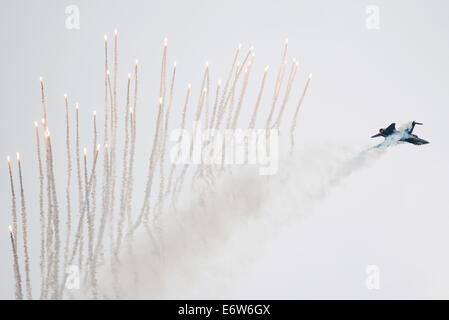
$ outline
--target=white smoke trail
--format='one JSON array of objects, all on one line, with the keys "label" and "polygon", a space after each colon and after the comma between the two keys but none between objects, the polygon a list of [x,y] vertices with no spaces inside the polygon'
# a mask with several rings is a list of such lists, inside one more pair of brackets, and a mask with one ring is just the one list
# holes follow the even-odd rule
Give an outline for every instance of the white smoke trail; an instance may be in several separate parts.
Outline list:
[{"label": "white smoke trail", "polygon": [[150,200],[152,189],[154,172],[157,161],[159,158],[159,154],[160,150],[159,146],[160,142],[160,137],[159,139],[162,124],[165,92],[166,83],[166,66],[167,44],[167,39],[164,39],[164,46],[160,79],[160,94],[158,107],[158,111],[152,149],[150,155],[148,175],[145,188],[143,205],[142,205],[140,213],[136,221],[128,232],[127,235],[128,237],[132,236],[133,232],[143,223],[147,226],[150,210]]},{"label": "white smoke trail", "polygon": [[[190,84],[189,83],[188,87],[183,111],[180,125],[181,133],[185,128],[185,123],[187,107],[188,105],[190,96],[191,88]],[[171,187],[175,169],[176,169],[176,162],[178,161],[173,161],[170,172],[168,180],[168,182],[166,190],[166,196],[168,196],[171,190]],[[182,139],[182,135],[179,135],[177,143],[180,144]],[[180,152],[179,150],[177,157],[181,156],[180,155]]]},{"label": "white smoke trail", "polygon": [[[77,175],[78,185],[79,219],[82,222],[81,218],[83,214],[81,211],[82,210],[83,202],[82,180],[81,178],[80,147],[80,143],[79,120],[79,106],[77,102],[75,107],[76,113],[75,119],[76,121],[75,125],[76,133],[76,147],[75,145]],[[83,256],[82,254],[83,250],[83,229],[81,229],[80,247],[79,256],[79,260],[78,265],[81,271],[82,266]]]},{"label": "white smoke trail", "polygon": [[205,89],[206,87],[206,93],[205,112],[205,128],[208,128],[209,122],[209,110],[210,84],[210,80],[209,65],[207,61],[206,62],[206,69],[207,73],[206,82]]},{"label": "white smoke trail", "polygon": [[48,298],[49,289],[53,289],[53,282],[51,278],[54,259],[54,249],[53,245],[54,243],[53,238],[54,234],[53,217],[52,192],[51,184],[50,161],[50,157],[48,137],[48,132],[46,128],[46,124],[44,118],[43,121],[44,135],[46,158],[45,157],[46,165],[46,176],[47,184],[46,182],[47,204],[47,210],[46,237],[47,235],[46,244],[46,258],[47,262],[45,286],[43,297]]},{"label": "white smoke trail", "polygon": [[[96,218],[97,196],[97,173],[95,170],[92,180],[92,184],[91,200],[91,204],[92,220],[94,223]],[[97,142],[98,140],[97,126],[96,117],[96,112],[94,109],[93,114],[93,153],[95,156],[95,153],[99,152],[99,146]]]},{"label": "white smoke trail", "polygon": [[143,223],[148,223],[149,208],[150,204],[150,199],[152,188],[155,165],[155,162],[157,155],[159,140],[159,136],[161,123],[162,105],[162,98],[160,98],[159,101],[158,113],[156,122],[156,126],[153,140],[153,144],[150,156],[148,174],[145,190],[144,197],[144,201],[139,215],[136,221],[133,226],[128,232],[127,236],[132,236],[133,232]]},{"label": "white smoke trail", "polygon": [[234,129],[236,128],[238,119],[239,117],[242,106],[243,101],[248,83],[254,59],[254,54],[253,54],[251,59],[249,62],[247,67],[245,71],[245,76],[243,82],[243,83],[236,110],[233,118],[231,128]]},{"label": "white smoke trail", "polygon": [[[196,137],[198,128],[199,121],[201,117],[204,102],[206,93],[206,89],[204,88],[203,87],[199,100],[196,112],[193,133],[193,137]],[[184,164],[183,169],[180,175],[176,181],[174,187],[174,202],[176,202],[176,200],[181,191],[184,184],[186,174],[189,167],[189,162],[188,162]],[[194,145],[193,142],[190,146],[189,156],[192,158]]]},{"label": "white smoke trail", "polygon": [[116,171],[115,161],[116,157],[116,146],[115,123],[116,114],[115,106],[115,102],[113,97],[113,93],[111,85],[110,73],[108,70],[107,75],[108,84],[108,88],[110,95],[110,111],[111,115],[110,120],[110,144],[109,149],[110,153],[109,158],[109,165],[108,169],[109,175],[109,202],[108,208],[110,213],[110,249],[113,253],[115,240],[114,237],[115,232],[114,230],[115,212],[114,208],[115,202],[115,193]]},{"label": "white smoke trail", "polygon": [[176,72],[176,61],[174,64],[171,82],[169,92],[169,98],[166,110],[165,117],[165,123],[162,129],[161,146],[159,165],[160,163],[160,181],[158,199],[157,203],[155,207],[155,217],[161,214],[163,208],[163,204],[165,187],[165,175],[164,171],[165,163],[165,156],[166,144],[168,133],[168,129],[171,107],[173,99],[173,92],[175,80]]},{"label": "white smoke trail", "polygon": [[123,231],[125,220],[125,213],[126,207],[125,200],[125,194],[128,182],[127,183],[128,173],[128,160],[129,138],[129,134],[130,100],[130,87],[131,75],[128,76],[125,112],[125,137],[123,153],[122,176],[121,180],[120,201],[120,208],[118,224],[115,246],[114,255],[117,256],[120,248],[122,239]]},{"label": "white smoke trail", "polygon": [[[356,171],[367,166],[384,153],[385,149],[373,148],[360,150],[339,146],[322,145],[301,150],[299,155],[282,160],[279,174],[268,178],[257,175],[256,170],[249,168],[238,169],[232,176],[223,176],[217,183],[215,188],[207,191],[205,196],[193,198],[191,192],[178,211],[170,211],[161,218],[164,242],[163,253],[164,259],[160,260],[157,253],[150,249],[155,245],[154,240],[138,237],[134,245],[134,257],[132,265],[124,258],[118,272],[118,279],[123,287],[130,287],[133,283],[131,268],[138,271],[139,281],[137,290],[128,290],[122,298],[136,298],[136,292],[140,292],[142,298],[202,298],[211,297],[222,298],[227,294],[223,290],[233,275],[237,275],[253,261],[258,251],[252,256],[248,249],[260,248],[270,235],[277,232],[290,221],[304,215],[334,187]],[[98,287],[106,291],[110,276],[104,272]]]},{"label": "white smoke trail", "polygon": [[261,83],[261,84],[256,102],[251,118],[249,125],[249,129],[254,129],[258,111],[264,89],[266,78],[269,69],[268,65],[266,68],[265,66],[263,77]]},{"label": "white smoke trail", "polygon": [[272,128],[279,130],[282,118],[285,108],[286,105],[288,101],[296,73],[298,67],[298,63],[294,58],[293,60],[291,70],[287,83],[286,92],[285,90],[284,98],[280,107],[280,108],[277,119],[276,119],[274,124],[273,124]]},{"label": "white smoke trail", "polygon": [[[117,143],[117,129],[118,125],[117,96],[116,90],[117,86],[118,58],[118,31],[114,29],[114,61],[113,90],[111,87],[110,75],[108,73],[108,87],[110,92],[112,96],[110,97],[111,103],[111,120],[110,127],[111,133],[111,142],[110,149],[111,153],[110,158],[111,181],[111,185],[110,189],[111,195],[110,199],[111,203],[110,205],[111,217],[114,217],[115,211],[115,189],[117,177],[116,174],[116,165]],[[111,242],[111,250],[112,250],[115,242]],[[111,241],[113,241],[113,234],[111,235]],[[126,109],[125,112],[129,112]],[[110,226],[113,226],[112,222]]]},{"label": "white smoke trail", "polygon": [[25,199],[23,182],[22,173],[21,161],[20,160],[19,153],[17,153],[17,159],[19,171],[20,192],[21,200],[21,207],[22,229],[23,241],[24,255],[25,269],[26,291],[27,299],[32,301],[32,294],[30,274],[30,261],[28,249],[28,233],[27,216]]},{"label": "white smoke trail", "polygon": [[22,291],[21,278],[19,264],[18,255],[17,253],[15,240],[13,231],[11,226],[9,226],[10,237],[13,254],[13,267],[14,271],[15,287],[15,294],[16,300],[23,300],[23,295]]},{"label": "white smoke trail", "polygon": [[[17,243],[14,236],[12,228],[10,226],[10,234],[11,242],[13,253],[13,262],[15,281],[15,293],[16,299],[22,300],[23,298],[21,279],[18,257],[16,247]],[[17,215],[16,202],[16,198],[13,180],[12,170],[9,155],[7,159],[8,164],[10,179],[11,192],[12,200],[12,213],[13,225],[17,225]]]},{"label": "white smoke trail", "polygon": [[11,206],[13,225],[13,229],[16,233],[18,223],[17,220],[17,212],[16,197],[14,185],[14,181],[13,177],[11,164],[9,155],[7,158],[9,173],[10,180],[11,196]]},{"label": "white smoke trail", "polygon": [[[67,211],[66,232],[66,240],[64,252],[64,270],[67,266],[68,254],[70,242],[71,226],[71,201],[70,197],[71,189],[71,184],[72,162],[71,158],[70,135],[69,107],[68,98],[66,94],[65,94],[66,120],[66,141],[67,163],[67,173],[66,196],[66,207]],[[42,178],[42,172],[40,154],[40,150],[38,150],[39,157],[39,161],[41,176]],[[36,131],[37,135],[39,133]]]},{"label": "white smoke trail", "polygon": [[234,69],[236,65],[239,54],[240,53],[241,45],[239,45],[233,59],[233,61],[226,81],[220,101],[218,108],[218,113],[215,128],[218,129],[220,128],[221,122],[224,115],[226,101],[228,94],[228,88],[231,80],[234,73]]},{"label": "white smoke trail", "polygon": [[[109,147],[108,149],[109,141],[109,119],[108,81],[109,77],[108,56],[108,46],[107,35],[104,35],[104,116],[103,139],[103,168],[101,194],[101,208],[102,214],[101,214],[99,230],[97,234],[97,243],[95,247],[94,265],[96,265],[99,256],[103,256],[104,245],[102,244],[104,231],[106,227],[108,215],[110,215],[109,208],[110,201],[109,200],[110,173],[109,166]],[[110,223],[112,231],[112,220]]]},{"label": "white smoke trail", "polygon": [[52,298],[55,299],[59,298],[58,286],[59,280],[59,269],[60,247],[60,239],[59,226],[60,222],[59,217],[59,208],[57,198],[57,191],[55,179],[54,168],[53,153],[52,149],[51,144],[50,134],[47,126],[47,139],[49,158],[49,164],[50,168],[49,173],[49,182],[52,194],[51,197],[52,203],[53,222],[55,243],[54,250],[54,260],[52,261],[54,269],[53,268],[52,272],[54,287],[54,292]]},{"label": "white smoke trail", "polygon": [[309,85],[310,81],[312,77],[312,74],[309,74],[309,76],[303,91],[300,99],[295,110],[294,116],[293,116],[290,130],[291,146],[291,147],[290,151],[293,152],[294,146],[294,132],[296,128],[297,119],[300,107],[303,101]]},{"label": "white smoke trail", "polygon": [[[91,209],[90,208],[90,202],[89,198],[90,196],[89,191],[89,187],[87,163],[87,153],[85,148],[84,150],[84,171],[85,193],[85,198],[84,202],[85,204],[87,217],[88,235],[88,262],[86,265],[86,270],[88,270],[90,275],[90,283],[92,290],[92,295],[94,299],[97,299],[97,294],[96,275],[94,263],[93,251],[94,231],[94,223]],[[94,180],[94,176],[92,176],[92,184]],[[96,148],[96,153],[98,152]]]},{"label": "white smoke trail", "polygon": [[[95,247],[94,260],[94,269],[100,256],[104,254],[101,250],[104,250],[103,241],[104,232],[105,230],[109,213],[107,209],[108,199],[108,187],[109,183],[108,182],[109,176],[107,170],[103,171],[102,195],[103,202],[102,213],[100,220],[99,229],[97,233],[97,239]],[[108,164],[109,160],[109,155],[108,146],[107,143],[104,147],[103,158],[103,163]],[[106,164],[106,169],[108,168]]]},{"label": "white smoke trail", "polygon": [[[80,219],[78,223],[74,239],[74,243],[72,249],[72,251],[69,258],[68,265],[72,265],[78,251],[80,245],[81,239],[81,230],[83,225],[84,219],[84,214],[86,211],[87,204],[84,200],[81,206],[81,210],[80,208],[81,214]],[[91,194],[93,176],[95,172],[97,163],[98,155],[98,151],[97,151],[94,158],[88,184],[88,194]],[[60,298],[63,298],[64,290],[64,286],[66,282],[67,278],[67,273],[64,273],[63,280],[61,284],[60,291]],[[99,148],[96,149],[99,150]]]},{"label": "white smoke trail", "polygon": [[135,66],[134,103],[132,110],[131,133],[132,131],[131,144],[130,159],[128,179],[128,183],[126,193],[126,208],[128,219],[128,230],[132,229],[132,201],[134,178],[134,161],[135,157],[136,135],[136,112],[137,106],[138,84],[138,60],[136,60]]},{"label": "white smoke trail", "polygon": [[134,180],[133,171],[134,162],[135,154],[135,140],[136,136],[135,123],[135,118],[133,108],[130,108],[130,113],[131,135],[131,140],[130,157],[127,184],[125,192],[125,210],[127,215],[128,223],[128,231],[132,226],[132,214],[131,207],[133,187]]},{"label": "white smoke trail", "polygon": [[272,117],[273,116],[278,97],[281,89],[284,77],[286,65],[287,61],[286,62],[286,57],[288,45],[288,40],[287,38],[285,42],[284,51],[282,57],[281,62],[276,79],[275,86],[273,94],[272,103],[271,107],[270,112],[266,121],[266,128],[269,128]]},{"label": "white smoke trail", "polygon": [[[224,110],[224,112],[228,112],[227,122],[226,123],[226,127],[227,129],[231,128],[231,124],[234,106],[235,100],[235,86],[233,86],[231,90],[231,95],[229,104],[229,108]],[[236,71],[234,77],[234,81],[236,82],[238,78],[239,66],[239,62],[237,62],[237,66]]]},{"label": "white smoke trail", "polygon": [[45,100],[44,87],[43,78],[41,77],[40,76],[41,93],[41,100],[43,111],[43,118],[45,122],[45,124],[47,123],[47,119],[46,104]]},{"label": "white smoke trail", "polygon": [[219,80],[217,84],[217,87],[216,92],[214,105],[212,113],[210,122],[208,126],[209,130],[211,128],[213,128],[213,124],[215,123],[215,119],[217,114],[217,109],[219,96],[221,85],[221,80]]},{"label": "white smoke trail", "polygon": [[46,228],[45,226],[44,203],[43,195],[44,189],[44,181],[43,166],[40,147],[40,141],[38,124],[39,123],[35,122],[36,140],[36,145],[38,162],[39,172],[39,207],[40,229],[41,244],[40,255],[40,272],[41,290],[40,294],[42,299],[44,297],[45,283],[45,263],[46,259],[45,244],[45,232]]}]

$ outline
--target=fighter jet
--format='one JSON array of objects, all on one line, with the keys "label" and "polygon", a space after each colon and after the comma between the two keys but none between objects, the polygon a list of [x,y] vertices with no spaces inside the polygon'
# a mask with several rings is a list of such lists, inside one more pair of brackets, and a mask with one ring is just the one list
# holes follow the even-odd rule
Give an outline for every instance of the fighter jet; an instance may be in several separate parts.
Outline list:
[{"label": "fighter jet", "polygon": [[397,130],[394,123],[390,124],[387,128],[383,128],[379,129],[379,133],[372,136],[371,138],[382,136],[386,139],[390,139],[403,142],[408,142],[417,145],[428,144],[429,142],[425,140],[420,138],[416,135],[412,133],[415,125],[421,125],[423,124],[416,121],[411,122],[405,127],[403,129]]}]

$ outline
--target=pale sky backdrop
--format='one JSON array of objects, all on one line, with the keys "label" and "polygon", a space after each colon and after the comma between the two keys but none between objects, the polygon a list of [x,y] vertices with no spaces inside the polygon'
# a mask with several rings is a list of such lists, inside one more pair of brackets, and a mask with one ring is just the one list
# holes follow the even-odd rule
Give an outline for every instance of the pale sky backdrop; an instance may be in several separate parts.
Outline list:
[{"label": "pale sky backdrop", "polygon": [[[90,137],[92,110],[103,112],[104,33],[112,39],[114,27],[119,30],[119,105],[124,104],[127,73],[132,71],[135,58],[140,61],[139,131],[137,172],[146,173],[159,89],[159,77],[163,38],[168,37],[168,70],[176,59],[178,68],[174,110],[181,110],[187,84],[192,82],[193,96],[197,98],[205,61],[209,60],[212,84],[226,77],[235,49],[240,42],[244,53],[253,44],[256,54],[252,82],[247,96],[254,100],[264,66],[271,65],[263,111],[267,109],[285,38],[289,39],[288,59],[299,59],[299,68],[288,109],[294,108],[308,74],[313,73],[310,89],[301,110],[296,139],[303,146],[328,143],[335,146],[372,145],[381,141],[368,138],[390,122],[402,123],[413,120],[426,124],[415,129],[417,134],[431,143],[425,146],[401,145],[347,178],[314,207],[307,217],[291,224],[269,242],[225,297],[254,298],[449,298],[449,146],[447,130],[449,115],[449,18],[449,3],[443,0],[421,1],[302,1],[298,0],[218,1],[110,1],[2,0],[0,4],[0,131],[0,147],[3,164],[0,173],[0,202],[3,208],[0,220],[0,299],[14,299],[13,269],[8,227],[11,222],[11,202],[6,156],[21,152],[27,200],[33,279],[39,278],[39,237],[38,182],[33,121],[40,121],[41,116],[39,75],[45,78],[49,125],[57,151],[56,172],[61,190],[65,184],[64,113],[63,93],[68,92],[71,106],[79,101],[83,145],[91,146]],[[70,30],[65,27],[65,8],[74,4],[80,9],[80,30]],[[367,265],[377,265],[380,271],[380,290],[368,290],[365,285]],[[379,29],[367,29],[368,5],[379,8]],[[136,181],[139,201],[145,181]],[[250,116],[248,108],[243,110],[242,118]],[[63,192],[59,197],[63,208]]]}]

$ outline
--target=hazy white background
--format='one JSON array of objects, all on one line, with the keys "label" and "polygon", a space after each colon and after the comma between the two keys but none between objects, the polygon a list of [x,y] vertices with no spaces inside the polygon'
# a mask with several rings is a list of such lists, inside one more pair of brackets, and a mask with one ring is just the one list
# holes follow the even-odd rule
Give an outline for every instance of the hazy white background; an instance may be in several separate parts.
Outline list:
[{"label": "hazy white background", "polygon": [[[251,45],[255,46],[256,56],[252,79],[259,79],[266,64],[273,66],[268,88],[272,88],[274,70],[278,67],[284,39],[289,38],[289,58],[297,57],[300,64],[289,110],[295,105],[308,73],[315,74],[301,113],[296,137],[302,146],[326,143],[334,145],[375,144],[368,137],[391,122],[422,121],[426,126],[416,128],[416,133],[432,143],[422,147],[403,145],[394,148],[369,167],[356,172],[336,188],[310,212],[269,242],[268,246],[234,284],[229,284],[231,297],[262,298],[416,298],[449,298],[449,268],[449,185],[447,123],[449,118],[448,5],[446,1],[283,1],[34,1],[2,0],[0,10],[0,109],[0,150],[4,156],[21,152],[26,186],[32,258],[32,278],[38,279],[39,240],[36,161],[33,121],[41,119],[39,75],[45,78],[50,128],[54,142],[61,150],[57,155],[57,175],[65,175],[63,92],[67,92],[71,103],[79,102],[83,133],[81,144],[90,146],[91,115],[94,108],[102,115],[103,97],[103,33],[112,38],[114,28],[119,29],[119,83],[122,106],[127,73],[132,71],[135,58],[139,58],[141,79],[139,113],[137,172],[146,172],[147,157],[153,131],[163,38],[170,40],[168,62],[177,61],[178,69],[174,110],[180,110],[187,84],[191,82],[195,99],[206,59],[210,64],[213,83],[225,77],[236,46],[242,42],[245,50]],[[2,212],[0,218],[0,282],[0,298],[13,298],[13,274],[7,225],[11,223],[8,173],[6,160],[0,174]],[[68,30],[65,26],[65,7],[76,4],[80,9],[80,30]],[[380,290],[368,290],[365,285],[367,265],[380,266]],[[379,7],[380,30],[366,29],[366,8],[369,4]],[[140,201],[144,181],[137,181],[136,196]],[[254,81],[247,96],[254,99],[258,84]],[[266,111],[272,93],[268,90],[262,107]],[[248,107],[241,116],[249,118]],[[61,189],[65,182],[63,178],[59,183]]]}]

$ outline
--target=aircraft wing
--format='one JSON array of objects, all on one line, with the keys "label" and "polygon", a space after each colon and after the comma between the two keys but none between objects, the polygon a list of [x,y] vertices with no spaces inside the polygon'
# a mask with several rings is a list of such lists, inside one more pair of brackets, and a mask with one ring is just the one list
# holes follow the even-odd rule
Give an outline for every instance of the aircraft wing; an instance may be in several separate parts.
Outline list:
[{"label": "aircraft wing", "polygon": [[419,145],[428,144],[429,142],[414,135],[410,137],[409,137],[403,141],[405,141],[416,145]]},{"label": "aircraft wing", "polygon": [[390,124],[384,131],[384,134],[387,136],[395,132],[396,131],[395,124],[396,123],[394,123]]}]

